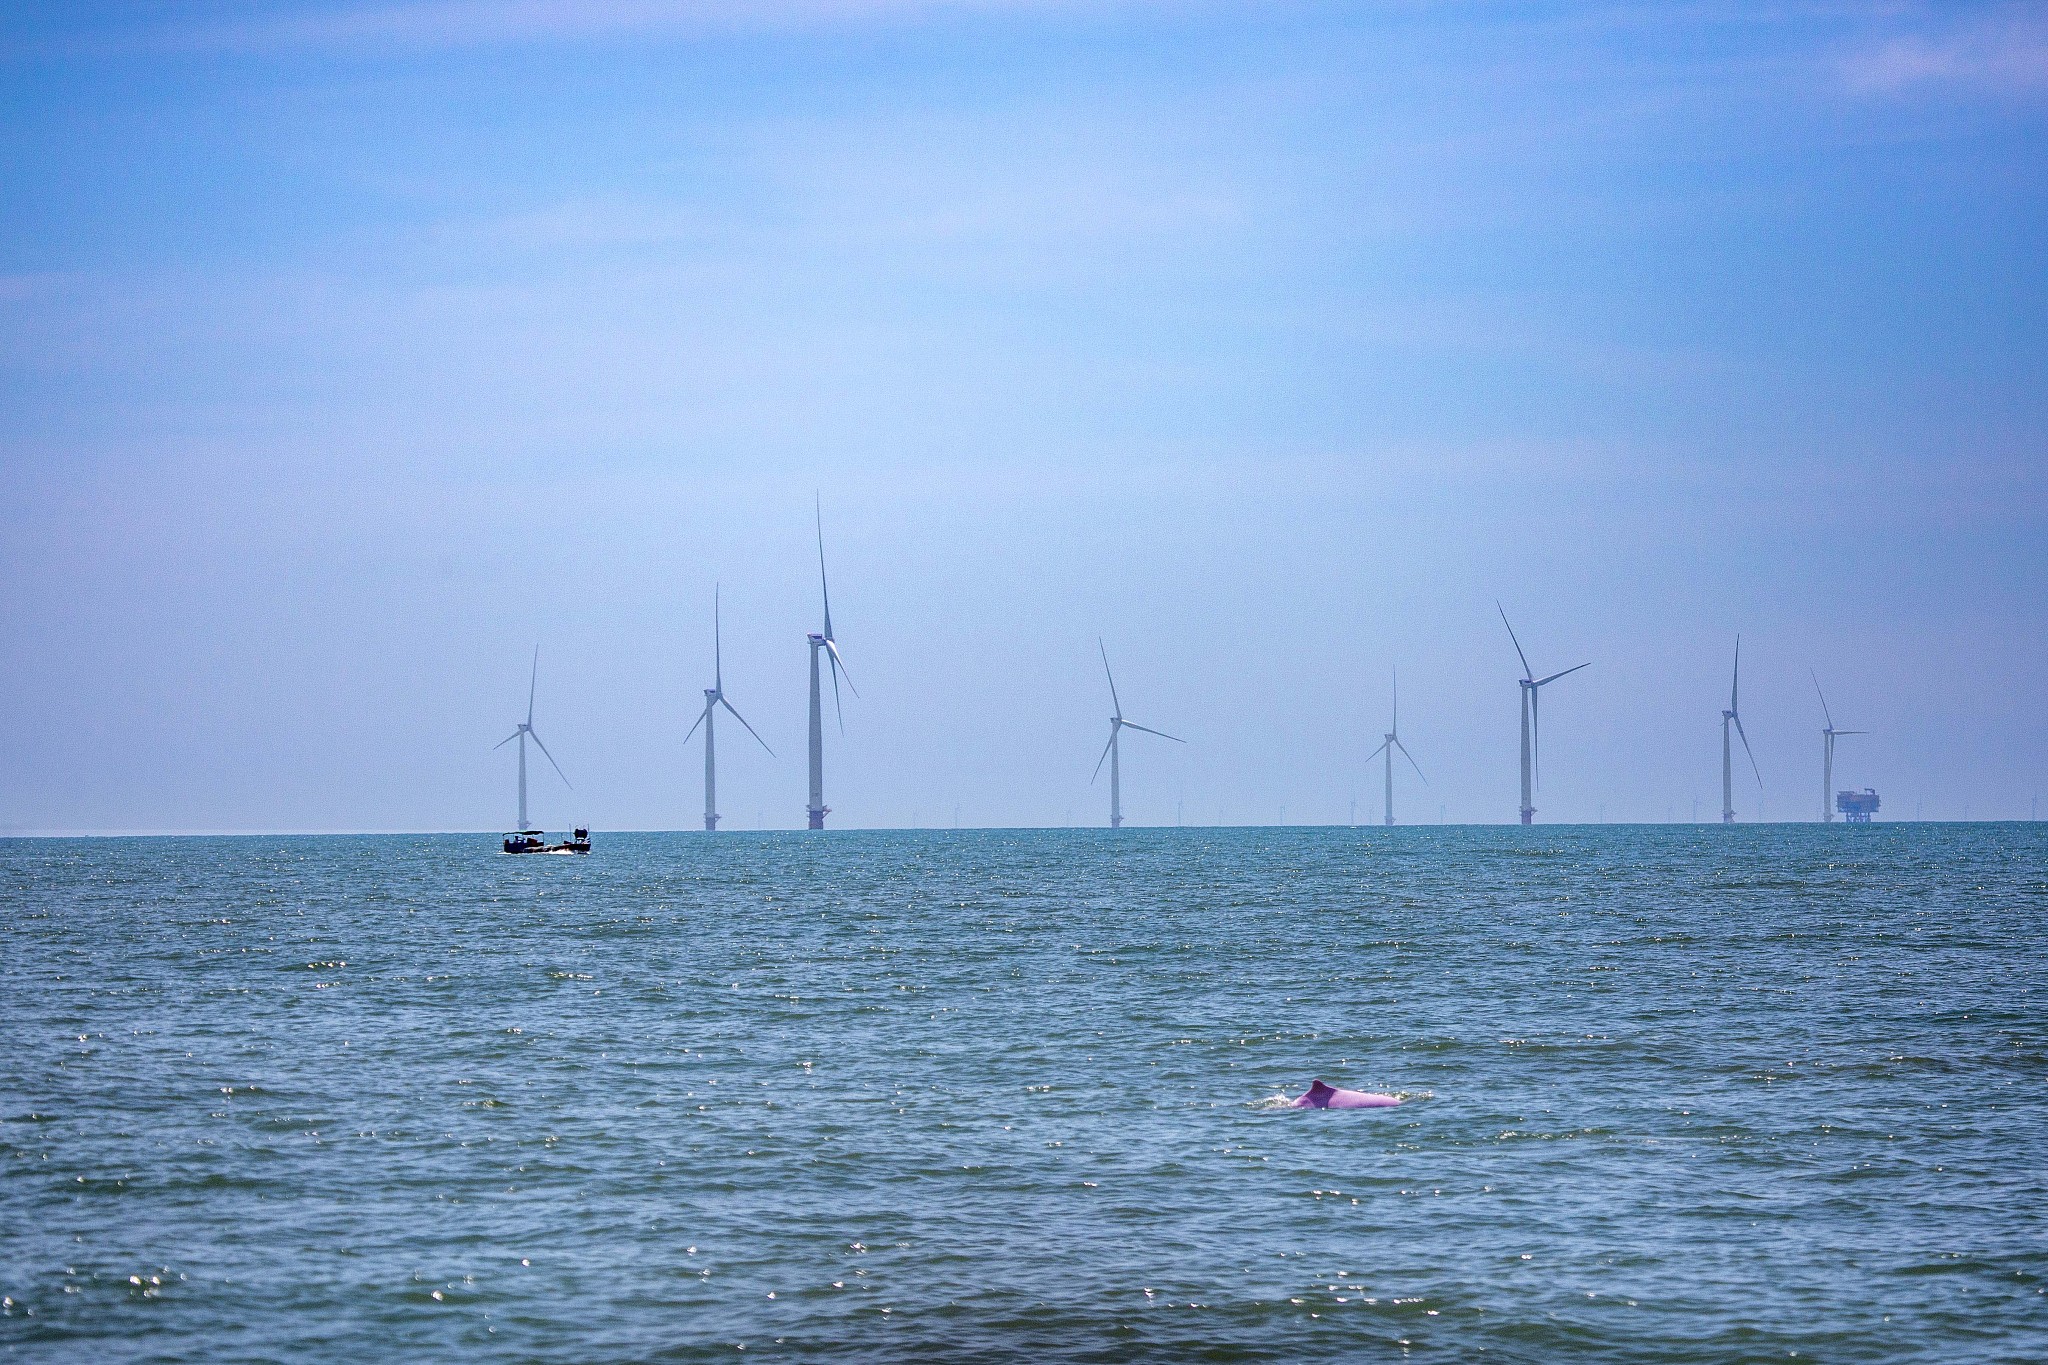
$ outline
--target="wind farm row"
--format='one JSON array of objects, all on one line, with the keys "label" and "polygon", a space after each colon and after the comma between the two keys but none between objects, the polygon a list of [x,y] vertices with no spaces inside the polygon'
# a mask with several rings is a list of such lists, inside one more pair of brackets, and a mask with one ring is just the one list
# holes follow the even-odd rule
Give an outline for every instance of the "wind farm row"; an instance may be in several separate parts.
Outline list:
[{"label": "wind farm row", "polygon": [[[806,633],[809,664],[806,827],[822,830],[831,811],[825,796],[825,683],[829,677],[836,729],[845,734],[844,691],[858,697],[833,628],[821,508],[815,521],[822,627]],[[771,758],[773,750],[727,695],[723,676],[722,587],[713,587],[713,679],[683,740],[687,744],[703,733],[703,830],[714,833],[719,827],[717,728],[721,709]],[[1535,824],[1541,783],[1541,703],[1544,689],[1592,665],[1587,661],[1538,677],[1502,604],[1495,603],[1520,670],[1519,822]],[[1123,827],[1124,733],[1129,731],[1177,744],[1187,744],[1183,738],[1126,717],[1105,642],[1097,641],[1111,708],[1108,735],[1089,779],[1094,786],[1107,768],[1108,826]],[[1736,637],[1728,703],[1721,713],[1722,823],[1737,823],[1735,744],[1740,743],[1761,796],[1763,779],[1740,714],[1741,638]],[[1399,733],[1399,672],[1394,673],[1390,725],[1364,761],[1380,763],[1383,788],[1379,819],[1386,826],[1396,825],[1396,754],[1426,787],[1429,779]],[[533,725],[539,654],[536,648],[530,673],[527,715],[498,746],[518,743],[518,830],[531,833],[529,818],[526,743],[531,740],[566,786],[569,780]],[[1821,821],[1833,822],[1837,812],[1833,785],[1837,739],[1868,733],[1836,727],[1817,674],[1809,670],[1821,710]]]}]

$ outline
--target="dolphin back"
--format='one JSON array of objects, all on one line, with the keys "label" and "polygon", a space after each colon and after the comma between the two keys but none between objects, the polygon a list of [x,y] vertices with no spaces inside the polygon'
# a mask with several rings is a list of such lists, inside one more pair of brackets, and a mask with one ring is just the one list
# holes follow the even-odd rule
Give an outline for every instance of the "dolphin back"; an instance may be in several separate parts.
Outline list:
[{"label": "dolphin back", "polygon": [[1308,1091],[1294,1102],[1294,1107],[1354,1109],[1393,1107],[1402,1103],[1396,1096],[1332,1087],[1320,1079],[1313,1081]]}]

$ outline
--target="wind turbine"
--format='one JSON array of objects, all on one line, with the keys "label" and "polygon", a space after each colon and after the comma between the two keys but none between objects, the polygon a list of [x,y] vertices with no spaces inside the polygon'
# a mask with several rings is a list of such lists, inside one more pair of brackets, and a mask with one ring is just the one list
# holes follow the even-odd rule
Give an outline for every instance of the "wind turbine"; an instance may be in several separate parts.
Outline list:
[{"label": "wind turbine", "polygon": [[519,741],[518,758],[518,833],[539,833],[528,828],[526,739],[530,736],[567,786],[573,787],[541,740],[533,726],[534,700],[537,683],[538,646],[536,646],[529,689],[529,706],[526,719],[518,725],[514,732],[493,749],[501,748],[515,739]]},{"label": "wind turbine", "polygon": [[1384,737],[1383,744],[1365,760],[1370,763],[1372,757],[1385,755],[1385,789],[1384,824],[1391,827],[1396,823],[1393,810],[1392,752],[1398,748],[1427,786],[1427,780],[1416,762],[1398,738],[1398,675],[1396,670],[1394,679],[1393,702],[1393,721]]},{"label": "wind turbine", "polygon": [[714,643],[715,679],[713,689],[704,689],[705,705],[697,720],[685,737],[685,745],[701,725],[706,735],[704,754],[704,827],[707,832],[715,831],[720,818],[716,806],[715,716],[716,708],[723,705],[773,758],[772,751],[725,697],[722,688],[722,638],[719,602],[721,588],[714,586]]},{"label": "wind turbine", "polygon": [[1120,751],[1119,738],[1121,730],[1128,728],[1182,743],[1185,741],[1124,719],[1106,655],[1106,649],[1099,637],[1098,643],[1112,695],[1114,711],[1111,721],[1110,736],[1090,783],[1098,777],[1105,759],[1109,762],[1111,775],[1111,809],[1110,828],[1119,829],[1123,822],[1120,795]]},{"label": "wind turbine", "polygon": [[1823,707],[1826,726],[1822,732],[1824,741],[1823,823],[1832,823],[1835,816],[1833,804],[1832,771],[1836,738],[1845,735],[1861,735],[1869,732],[1841,730],[1835,728],[1815,673],[1810,669],[1817,693]]},{"label": "wind turbine", "polygon": [[[823,633],[809,633],[810,658],[809,721],[809,799],[807,808],[808,828],[818,830],[824,828],[824,817],[830,812],[823,799],[823,738],[820,651],[829,656],[837,718],[843,735],[843,709],[840,699],[839,686],[844,669],[832,630],[822,537],[822,516],[820,503],[816,511],[817,535],[824,618]],[[846,687],[859,697],[847,675]]]},{"label": "wind turbine", "polygon": [[1521,716],[1520,821],[1524,826],[1534,823],[1533,793],[1540,779],[1540,688],[1589,665],[1590,661],[1537,680],[1498,600],[1497,607],[1508,630],[1524,669],[1524,675],[1519,681],[1521,692]]},{"label": "wind turbine", "polygon": [[1734,823],[1735,817],[1732,801],[1732,756],[1730,726],[1741,739],[1744,749],[1750,760],[1761,791],[1761,777],[1741,723],[1738,706],[1740,639],[1738,635],[1729,707],[1722,712],[1723,786],[1722,823]]}]

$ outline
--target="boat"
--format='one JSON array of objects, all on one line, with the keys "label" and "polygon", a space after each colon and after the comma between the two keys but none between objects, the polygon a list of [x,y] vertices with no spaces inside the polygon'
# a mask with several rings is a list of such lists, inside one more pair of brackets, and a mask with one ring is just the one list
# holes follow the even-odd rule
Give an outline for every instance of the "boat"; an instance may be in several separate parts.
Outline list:
[{"label": "boat", "polygon": [[588,854],[592,848],[588,827],[576,827],[568,840],[551,844],[546,841],[543,830],[521,830],[508,833],[504,836],[502,848],[506,854],[546,854],[567,855]]}]

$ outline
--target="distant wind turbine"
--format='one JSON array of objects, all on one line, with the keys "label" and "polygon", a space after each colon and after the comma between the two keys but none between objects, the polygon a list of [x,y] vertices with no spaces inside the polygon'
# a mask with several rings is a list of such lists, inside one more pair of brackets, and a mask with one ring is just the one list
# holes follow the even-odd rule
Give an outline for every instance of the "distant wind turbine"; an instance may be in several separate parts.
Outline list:
[{"label": "distant wind turbine", "polygon": [[519,741],[518,758],[518,833],[539,833],[528,828],[526,739],[530,737],[552,765],[567,786],[573,787],[541,740],[533,726],[534,702],[537,685],[538,646],[535,648],[529,692],[529,706],[526,719],[518,725],[514,732],[493,748],[501,748],[515,739]]},{"label": "distant wind turbine", "polygon": [[[807,808],[808,829],[822,829],[829,809],[823,802],[823,739],[820,664],[821,649],[828,657],[832,675],[836,715],[843,735],[843,708],[840,701],[839,686],[844,671],[843,662],[836,646],[831,620],[822,536],[821,502],[816,509],[817,535],[824,618],[823,633],[809,633],[810,657],[809,724],[809,800]],[[846,686],[858,698],[858,693],[846,675]]]},{"label": "distant wind turbine", "polygon": [[1128,728],[1181,743],[1185,741],[1124,719],[1103,643],[1099,638],[1098,643],[1112,695],[1114,711],[1109,739],[1091,778],[1091,784],[1100,774],[1104,759],[1108,761],[1110,768],[1111,817],[1110,828],[1119,829],[1123,822],[1120,793],[1120,731]]},{"label": "distant wind turbine", "polygon": [[1590,661],[1539,679],[1535,677],[1498,600],[1497,606],[1524,668],[1524,675],[1519,681],[1521,692],[1521,717],[1520,822],[1524,825],[1533,824],[1533,794],[1540,779],[1540,719],[1539,708],[1540,688],[1588,666]]},{"label": "distant wind turbine", "polygon": [[1836,738],[1845,735],[1861,735],[1869,732],[1839,730],[1834,725],[1816,674],[1810,669],[1818,697],[1822,705],[1826,724],[1823,732],[1824,746],[1823,821],[1832,824],[1836,813],[1833,804],[1832,772]]},{"label": "distant wind turbine", "polygon": [[685,738],[685,745],[701,725],[706,735],[704,750],[704,827],[707,832],[716,830],[719,819],[716,797],[715,711],[722,704],[773,758],[772,751],[725,697],[722,688],[722,637],[719,606],[720,588],[714,585],[714,645],[715,675],[714,688],[704,689],[705,704],[702,711]]},{"label": "distant wind turbine", "polygon": [[1731,724],[1735,734],[1740,736],[1745,752],[1749,757],[1761,791],[1761,777],[1741,723],[1738,704],[1740,640],[1739,635],[1736,644],[1734,669],[1729,707],[1722,712],[1723,786],[1722,822],[1734,823],[1732,767]]},{"label": "distant wind turbine", "polygon": [[1385,793],[1384,822],[1388,827],[1396,824],[1393,803],[1392,752],[1398,748],[1427,786],[1427,780],[1415,760],[1398,738],[1398,675],[1396,670],[1393,687],[1393,720],[1381,746],[1368,756],[1367,763],[1374,757],[1385,755]]}]

